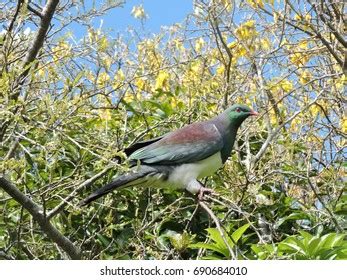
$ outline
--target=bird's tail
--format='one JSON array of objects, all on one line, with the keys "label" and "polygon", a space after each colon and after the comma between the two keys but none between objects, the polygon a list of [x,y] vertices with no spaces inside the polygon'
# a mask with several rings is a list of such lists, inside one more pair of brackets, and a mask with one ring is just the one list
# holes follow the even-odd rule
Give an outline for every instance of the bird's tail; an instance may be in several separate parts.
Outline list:
[{"label": "bird's tail", "polygon": [[86,198],[82,200],[79,204],[79,206],[84,206],[97,199],[102,196],[103,196],[116,189],[126,187],[134,186],[142,184],[146,184],[150,177],[156,175],[160,175],[159,170],[148,166],[140,167],[139,170],[134,171],[134,170],[126,174],[120,176],[113,181],[107,184],[94,192]]}]

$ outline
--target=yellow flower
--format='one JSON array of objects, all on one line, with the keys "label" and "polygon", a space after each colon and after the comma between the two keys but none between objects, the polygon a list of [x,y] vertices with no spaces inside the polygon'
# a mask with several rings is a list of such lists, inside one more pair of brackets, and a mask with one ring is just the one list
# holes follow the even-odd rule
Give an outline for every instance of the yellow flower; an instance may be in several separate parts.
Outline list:
[{"label": "yellow flower", "polygon": [[311,15],[310,14],[306,14],[304,17],[305,20],[309,22],[311,21]]},{"label": "yellow flower", "polygon": [[110,110],[106,109],[105,110],[101,110],[99,113],[99,115],[101,119],[106,121],[111,120],[111,115]]},{"label": "yellow flower", "polygon": [[193,63],[192,61],[191,67],[191,71],[196,74],[198,74],[200,72],[201,64],[199,61],[194,61]]},{"label": "yellow flower", "polygon": [[103,57],[101,60],[106,69],[109,70],[112,62],[110,58],[108,57]]},{"label": "yellow flower", "polygon": [[125,101],[127,103],[131,103],[135,98],[134,94],[132,92],[128,91],[127,91],[123,97],[123,101]]},{"label": "yellow flower", "polygon": [[230,0],[220,0],[220,1],[226,10],[227,12],[231,12],[232,6],[232,1]]},{"label": "yellow flower", "polygon": [[110,79],[109,75],[107,73],[103,72],[101,73],[100,73],[97,79],[97,82],[96,82],[99,87],[104,87],[108,84],[107,83]]},{"label": "yellow flower", "polygon": [[196,40],[195,45],[195,50],[198,52],[200,52],[205,43],[203,39],[204,38],[198,38],[200,39]]},{"label": "yellow flower", "polygon": [[310,14],[306,14],[305,16],[297,14],[294,16],[294,19],[297,21],[305,21],[310,22],[311,20],[311,16]]},{"label": "yellow flower", "polygon": [[226,46],[230,49],[232,49],[236,47],[237,46],[237,42],[235,41],[230,43]]},{"label": "yellow flower", "polygon": [[185,49],[181,40],[179,39],[174,39],[173,41],[174,45],[177,50],[182,51]]},{"label": "yellow flower", "polygon": [[142,5],[138,5],[140,6],[134,6],[132,9],[131,14],[135,17],[133,18],[140,19],[146,19],[147,17],[147,16],[144,9]]},{"label": "yellow flower", "polygon": [[43,68],[44,67],[40,67],[37,72],[38,76],[43,77],[45,76],[45,72]]},{"label": "yellow flower", "polygon": [[280,83],[280,87],[284,90],[282,91],[288,92],[292,91],[293,87],[293,84],[288,80],[284,80]]},{"label": "yellow flower", "polygon": [[262,0],[247,0],[247,1],[253,8],[257,8],[259,7],[264,8],[264,4]]},{"label": "yellow flower", "polygon": [[253,81],[251,81],[250,84],[250,92],[255,93],[258,91],[258,87],[256,83]]},{"label": "yellow flower", "polygon": [[274,23],[277,23],[279,18],[279,14],[276,12],[274,12],[273,17]]},{"label": "yellow flower", "polygon": [[299,126],[301,123],[301,121],[298,117],[297,115],[296,119],[295,117],[293,121],[292,119],[291,125],[290,127],[293,132],[297,131],[299,127]]},{"label": "yellow flower", "polygon": [[168,84],[170,76],[169,73],[165,72],[164,70],[160,70],[157,76],[155,85],[155,89],[168,89]]},{"label": "yellow flower", "polygon": [[261,49],[265,50],[269,50],[271,47],[271,43],[269,39],[267,38],[263,39],[260,40],[260,45]]},{"label": "yellow flower", "polygon": [[258,34],[255,28],[255,21],[253,20],[249,20],[242,24],[237,28],[235,32],[239,39],[243,40],[247,40],[256,37]]},{"label": "yellow flower", "polygon": [[338,90],[342,90],[346,85],[347,81],[347,78],[345,74],[344,74],[340,77],[342,78],[337,79],[335,83],[335,85]]},{"label": "yellow flower", "polygon": [[246,48],[241,44],[237,45],[234,49],[234,53],[233,51],[234,57],[234,59],[236,59],[243,56],[247,56],[246,55],[248,52]]},{"label": "yellow flower", "polygon": [[143,79],[139,78],[137,78],[135,82],[135,84],[138,89],[143,90],[145,89],[145,81]]},{"label": "yellow flower", "polygon": [[276,114],[274,110],[275,109],[271,109],[269,112],[269,115],[270,121],[272,124],[276,124],[277,123],[277,119]]},{"label": "yellow flower", "polygon": [[298,66],[303,66],[309,61],[310,57],[310,56],[304,53],[300,52],[297,52],[290,55],[290,61],[294,64]]},{"label": "yellow flower", "polygon": [[304,85],[305,84],[309,82],[312,78],[312,77],[311,73],[307,70],[303,70],[305,71],[302,71],[299,78],[299,82]]},{"label": "yellow flower", "polygon": [[305,40],[304,40],[300,42],[295,47],[293,52],[290,56],[290,61],[294,64],[298,66],[302,66],[306,64],[309,61],[310,57],[310,56],[306,51],[308,48],[308,42]]},{"label": "yellow flower", "polygon": [[309,112],[315,117],[320,113],[321,109],[318,105],[314,104],[311,106],[310,105]]},{"label": "yellow flower", "polygon": [[124,81],[125,77],[124,72],[123,73],[122,69],[119,69],[116,74],[116,76],[119,80]]},{"label": "yellow flower", "polygon": [[219,82],[218,82],[214,80],[212,80],[210,85],[212,89],[218,89],[220,86]]},{"label": "yellow flower", "polygon": [[343,133],[347,133],[347,118],[345,117],[343,117],[340,122],[341,122],[341,130]]},{"label": "yellow flower", "polygon": [[114,77],[114,80],[112,85],[114,89],[116,89],[120,87],[124,81],[125,80],[125,76],[122,70],[123,69],[119,69],[116,73]]},{"label": "yellow flower", "polygon": [[65,41],[61,41],[59,42],[58,42],[57,46],[52,49],[52,54],[54,62],[55,61],[63,59],[67,57],[71,54],[71,45],[70,45]]},{"label": "yellow flower", "polygon": [[108,49],[109,43],[106,36],[102,36],[99,40],[98,43],[99,50],[102,52],[106,51],[107,47]]},{"label": "yellow flower", "polygon": [[304,40],[300,42],[299,42],[297,47],[302,50],[306,50],[308,47],[308,42]]},{"label": "yellow flower", "polygon": [[93,72],[92,72],[88,70],[86,71],[85,72],[85,77],[90,81],[94,81],[95,80],[95,76],[94,76]]},{"label": "yellow flower", "polygon": [[[217,6],[222,7],[228,12],[231,12],[232,6],[232,1],[230,0],[212,0],[213,4]],[[202,10],[201,9],[198,4],[197,7],[196,7],[198,11],[196,11],[200,14],[204,13],[203,12],[203,11],[199,11],[199,9]]]},{"label": "yellow flower", "polygon": [[224,74],[225,70],[225,69],[224,65],[219,66],[216,70],[216,72],[219,76],[220,75]]}]

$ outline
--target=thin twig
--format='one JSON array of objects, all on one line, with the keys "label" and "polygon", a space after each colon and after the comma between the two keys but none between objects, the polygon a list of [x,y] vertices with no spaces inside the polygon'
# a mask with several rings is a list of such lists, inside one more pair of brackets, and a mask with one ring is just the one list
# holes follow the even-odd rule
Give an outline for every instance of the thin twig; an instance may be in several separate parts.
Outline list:
[{"label": "thin twig", "polygon": [[[235,254],[227,240],[224,232],[222,228],[218,219],[213,212],[204,202],[200,201],[198,201],[199,206],[201,206],[208,214],[211,217],[215,224],[228,250],[233,260],[236,260],[237,258]],[[236,245],[235,243],[234,245]]]},{"label": "thin twig", "polygon": [[62,202],[47,214],[47,219],[49,220],[59,213],[61,211],[62,211],[69,201],[71,201],[76,195],[79,191],[90,185],[105,174],[111,169],[115,166],[111,165],[105,168],[100,172],[95,175],[82,183],[77,187],[65,198],[64,198]]},{"label": "thin twig", "polygon": [[310,178],[310,164],[307,164],[306,179],[310,188],[315,195],[318,200],[324,208],[328,213],[331,219],[334,224],[337,231],[341,233],[343,230],[341,226],[339,224],[336,218],[332,212],[327,206],[324,201],[321,197],[319,193],[317,192],[316,187],[312,182]]}]

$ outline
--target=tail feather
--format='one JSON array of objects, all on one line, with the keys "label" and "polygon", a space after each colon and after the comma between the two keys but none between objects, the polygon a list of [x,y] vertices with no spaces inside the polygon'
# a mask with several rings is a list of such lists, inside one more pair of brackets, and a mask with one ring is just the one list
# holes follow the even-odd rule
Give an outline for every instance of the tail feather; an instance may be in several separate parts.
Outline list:
[{"label": "tail feather", "polygon": [[82,200],[79,204],[79,206],[84,206],[97,199],[102,196],[103,196],[116,189],[126,187],[134,186],[139,185],[144,183],[148,180],[148,176],[151,176],[162,173],[153,167],[145,166],[140,168],[140,170],[133,171],[129,173],[120,176],[113,181],[107,184],[94,192],[86,198]]}]

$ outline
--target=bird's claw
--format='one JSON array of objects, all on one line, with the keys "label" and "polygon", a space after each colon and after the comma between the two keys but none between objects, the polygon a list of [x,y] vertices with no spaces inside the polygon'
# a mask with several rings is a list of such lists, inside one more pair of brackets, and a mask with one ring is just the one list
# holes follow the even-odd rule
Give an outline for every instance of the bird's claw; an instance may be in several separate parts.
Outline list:
[{"label": "bird's claw", "polygon": [[207,194],[214,194],[214,191],[212,189],[204,187],[201,187],[198,194],[198,200],[202,201],[204,199],[204,195]]}]

